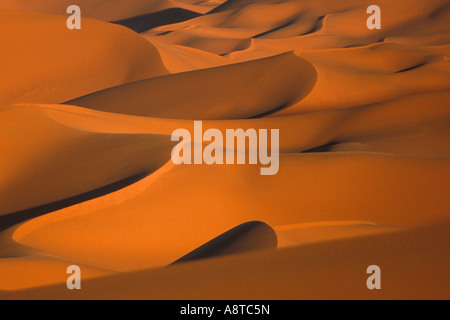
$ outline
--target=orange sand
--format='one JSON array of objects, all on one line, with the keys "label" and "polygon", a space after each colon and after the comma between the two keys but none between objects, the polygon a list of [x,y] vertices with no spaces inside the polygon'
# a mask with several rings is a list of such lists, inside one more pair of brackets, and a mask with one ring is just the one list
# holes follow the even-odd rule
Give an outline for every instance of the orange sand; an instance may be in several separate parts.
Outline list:
[{"label": "orange sand", "polygon": [[[368,30],[366,25],[368,1],[303,0],[156,1],[70,1],[83,7],[83,30],[66,30],[66,2],[45,0],[29,6],[26,1],[3,1],[0,7],[1,41],[6,45],[0,56],[0,147],[0,295],[0,299],[111,299],[414,299],[450,299],[450,146],[450,1],[378,0],[382,13],[382,30]],[[179,128],[193,129],[193,120],[203,120],[203,129],[280,129],[280,170],[275,176],[260,176],[260,165],[174,165],[170,160],[172,131]],[[197,12],[203,15],[180,23],[162,25],[140,34],[108,22],[176,7]],[[73,263],[82,267],[82,291],[66,290],[66,268]],[[382,290],[366,289],[366,268],[374,263],[382,269]],[[245,233],[237,226],[250,221],[261,221]],[[197,260],[169,265],[187,255]],[[206,255],[198,259],[198,249]]]}]

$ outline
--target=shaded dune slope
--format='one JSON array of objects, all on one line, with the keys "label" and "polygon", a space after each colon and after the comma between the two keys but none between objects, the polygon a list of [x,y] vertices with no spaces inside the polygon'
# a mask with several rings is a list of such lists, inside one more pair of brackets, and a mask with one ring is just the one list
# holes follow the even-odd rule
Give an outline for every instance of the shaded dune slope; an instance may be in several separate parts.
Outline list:
[{"label": "shaded dune slope", "polygon": [[[172,143],[169,136],[145,134],[113,134],[98,132],[90,132],[62,125],[51,118],[45,110],[36,105],[17,105],[0,108],[0,137],[3,150],[9,157],[1,157],[0,162],[2,167],[0,197],[2,205],[0,215],[28,209],[79,195],[137,175],[153,172],[169,160]],[[19,193],[22,197],[15,197]]]},{"label": "shaded dune slope", "polygon": [[129,28],[136,32],[142,32],[159,26],[164,25],[181,22],[200,16],[199,13],[180,8],[170,8],[164,10],[139,16],[113,22],[115,23]]},{"label": "shaded dune slope", "polygon": [[[67,1],[4,1],[0,5],[0,39],[6,45],[0,56],[0,67],[4,76],[0,82],[0,265],[0,288],[0,298],[135,298],[178,299],[445,298],[449,297],[450,127],[450,1],[379,0],[382,11],[382,29],[370,31],[366,26],[368,0],[248,0],[212,1],[118,0],[72,1],[83,6],[83,30],[70,33],[65,26]],[[170,160],[173,129],[185,128],[194,136],[193,120],[202,120],[203,130],[218,129],[224,137],[227,129],[279,129],[279,172],[274,176],[260,176],[262,164],[218,165],[175,165]],[[67,290],[65,268],[72,263],[83,267],[83,291],[75,293]],[[374,263],[382,268],[382,291],[366,289],[366,268]],[[229,149],[248,156],[249,146]],[[213,141],[218,150],[225,150],[225,141]],[[2,10],[6,9],[46,12],[50,14]],[[119,22],[127,27],[88,18]],[[206,143],[198,139],[192,142],[205,148]]]},{"label": "shaded dune slope", "polygon": [[214,257],[247,252],[256,250],[267,249],[275,249],[277,246],[277,236],[273,229],[265,223],[258,221],[250,221],[252,222],[247,222],[233,228],[208,242],[172,263],[170,264],[173,265],[185,262]]},{"label": "shaded dune slope", "polygon": [[[355,239],[290,248],[274,251],[268,251],[196,261],[161,269],[144,271],[85,281],[83,290],[76,297],[63,286],[51,286],[5,294],[1,297],[13,299],[41,297],[47,299],[121,299],[125,298],[146,299],[227,299],[231,297],[238,299],[263,299],[269,296],[275,299],[448,299],[450,295],[448,278],[442,276],[448,269],[450,262],[447,248],[449,244],[449,223],[391,234],[374,236],[364,239]],[[364,271],[376,260],[383,270],[382,277],[384,285],[381,290],[367,290],[365,283],[367,276]],[[123,290],[111,290],[119,286]],[[246,288],[237,291],[236,288]]]},{"label": "shaded dune slope", "polygon": [[3,0],[0,4],[0,9],[20,10],[55,14],[62,15],[66,15],[67,7],[71,5],[78,5],[82,10],[82,15],[91,18],[108,21],[124,19],[165,9],[171,6],[170,1],[164,0],[127,0],[127,6],[123,6],[123,0],[60,0],[56,1],[52,0],[41,0],[37,1],[19,0]]},{"label": "shaded dune slope", "polygon": [[[311,64],[292,53],[287,53],[278,56],[236,64],[149,79],[105,90],[66,102],[68,104],[103,111],[133,115],[165,118],[188,119],[232,119],[253,117],[263,113],[269,113],[292,104],[303,98],[313,88],[316,77],[315,69]],[[245,93],[241,92],[245,85]]]},{"label": "shaded dune slope", "polygon": [[299,1],[295,0],[279,1],[268,0],[260,1],[249,1],[228,1],[204,15],[186,23],[181,23],[159,27],[144,34],[150,39],[187,46],[240,59],[246,59],[271,55],[295,49],[341,48],[351,46],[363,46],[382,41],[416,45],[448,44],[448,21],[450,13],[447,0],[435,0],[424,3],[416,1],[412,6],[410,1],[404,0],[393,2],[388,0],[378,1],[377,5],[383,8],[383,26],[381,30],[369,30],[366,26],[366,8],[374,3],[367,1],[353,0],[342,2],[323,0],[315,0]]}]

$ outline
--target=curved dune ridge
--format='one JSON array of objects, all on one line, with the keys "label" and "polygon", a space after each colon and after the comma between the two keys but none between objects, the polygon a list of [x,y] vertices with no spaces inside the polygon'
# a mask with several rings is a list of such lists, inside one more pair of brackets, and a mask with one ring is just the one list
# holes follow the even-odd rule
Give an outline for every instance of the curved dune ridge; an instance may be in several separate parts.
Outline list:
[{"label": "curved dune ridge", "polygon": [[89,19],[83,20],[83,29],[78,32],[72,32],[66,28],[66,18],[62,16],[0,10],[1,41],[10,49],[4,51],[0,57],[2,73],[0,92],[0,101],[2,105],[27,102],[40,103],[60,103],[79,96],[131,81],[135,81],[168,73],[163,64],[156,48],[126,28]]},{"label": "curved dune ridge", "polygon": [[[83,299],[228,299],[231,295],[237,299],[263,299],[268,296],[275,299],[441,299],[448,295],[448,279],[442,276],[448,271],[449,259],[447,247],[449,243],[449,223],[444,223],[439,226],[425,227],[391,234],[285,248],[286,249],[255,252],[245,255],[237,255],[229,257],[221,257],[176,265],[169,268],[153,269],[85,281],[83,289],[76,296],[63,286],[55,285],[13,292],[2,296],[7,298]],[[365,269],[376,260],[383,271],[382,280],[386,284],[381,291],[367,290],[365,284],[366,278]],[[236,288],[246,288],[237,291]]]},{"label": "curved dune ridge", "polygon": [[120,0],[64,0],[60,1],[46,0],[35,1],[19,0],[4,0],[0,5],[0,9],[20,10],[56,14],[62,15],[66,14],[67,7],[71,5],[76,5],[83,9],[83,15],[92,18],[109,21],[118,20],[153,12],[170,7],[170,1],[166,0],[128,0],[128,5],[124,7]]},{"label": "curved dune ridge", "polygon": [[170,8],[163,10],[136,17],[115,21],[115,23],[125,26],[137,32],[142,32],[162,25],[175,23],[185,21],[201,15],[199,13],[180,8]]},{"label": "curved dune ridge", "polygon": [[[184,73],[174,74],[163,77],[154,78],[124,85],[99,92],[67,102],[69,104],[96,110],[118,113],[152,117],[191,119],[229,119],[254,117],[266,113],[272,113],[279,109],[287,107],[302,99],[314,86],[316,75],[315,70],[311,64],[291,53],[287,53],[277,56],[253,61]],[[244,85],[246,89],[245,96],[241,93]]]},{"label": "curved dune ridge", "polygon": [[[2,75],[0,90],[0,270],[0,298],[213,299],[291,299],[330,298],[397,299],[450,298],[449,255],[450,235],[450,35],[450,0],[416,1],[377,1],[382,10],[382,29],[368,30],[366,8],[373,3],[363,0],[234,0],[70,1],[82,8],[82,30],[69,30],[65,27],[67,1],[7,1],[0,3],[0,37],[6,45],[0,56]],[[227,129],[279,129],[279,172],[271,176],[260,175],[261,164],[175,165],[170,159],[175,142],[170,140],[173,130],[184,127],[194,136],[194,120],[202,120],[203,130],[215,128],[225,135]],[[67,266],[75,264],[81,266],[83,289],[76,296],[66,288]],[[367,290],[367,266],[377,264],[382,269],[382,290]],[[249,153],[248,145],[229,151]],[[220,148],[226,149],[225,142],[213,141]],[[192,140],[205,148],[208,142]]]},{"label": "curved dune ridge", "polygon": [[366,8],[374,3],[368,0],[331,1],[327,0],[290,0],[280,1],[274,0],[252,1],[227,1],[207,14],[192,20],[172,25],[158,27],[143,34],[148,39],[183,45],[239,59],[246,59],[276,54],[291,49],[308,49],[341,48],[351,46],[362,46],[378,42],[398,42],[404,44],[414,40],[414,45],[448,44],[449,27],[447,22],[450,14],[447,0],[435,0],[426,2],[403,0],[393,2],[388,0],[377,1],[377,5],[383,8],[382,28],[378,30],[369,30],[366,26]]},{"label": "curved dune ridge", "polygon": [[273,229],[265,223],[258,221],[251,221],[242,224],[231,229],[219,236],[213,239],[172,263],[171,265],[220,256],[235,254],[264,249],[275,249],[277,246],[277,236]]},{"label": "curved dune ridge", "polygon": [[[70,197],[90,191],[138,174],[153,172],[169,160],[172,143],[169,136],[146,134],[115,134],[88,132],[65,126],[52,120],[39,106],[16,105],[11,107],[0,107],[0,128],[3,151],[9,157],[3,157],[0,161],[3,169],[1,175],[1,208],[0,215],[31,208]],[[13,196],[21,193],[20,197]]]}]

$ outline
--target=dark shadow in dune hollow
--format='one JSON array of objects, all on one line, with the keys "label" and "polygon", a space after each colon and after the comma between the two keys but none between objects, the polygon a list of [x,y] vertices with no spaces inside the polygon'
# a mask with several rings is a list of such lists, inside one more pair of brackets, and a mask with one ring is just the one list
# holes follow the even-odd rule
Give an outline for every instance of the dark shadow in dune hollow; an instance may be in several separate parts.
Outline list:
[{"label": "dark shadow in dune hollow", "polygon": [[265,249],[273,249],[277,248],[277,237],[275,232],[270,226],[263,222],[259,221],[251,221],[239,225],[229,230],[194,250],[169,265],[169,266],[180,263],[197,260],[227,255],[247,252]]},{"label": "dark shadow in dune hollow", "polygon": [[323,26],[323,21],[325,17],[326,16],[319,16],[316,21],[312,27],[311,28],[311,29],[306,32],[300,35],[303,36],[308,35],[320,30]]},{"label": "dark shadow in dune hollow", "polygon": [[293,24],[296,20],[292,20],[282,25],[264,32],[253,36],[253,38],[259,38],[277,31],[285,28]]},{"label": "dark shadow in dune hollow", "polygon": [[284,109],[288,107],[289,104],[284,104],[276,108],[268,110],[268,111],[246,118],[249,119],[256,119],[265,117],[271,115]]},{"label": "dark shadow in dune hollow", "polygon": [[254,5],[258,1],[250,0],[228,0],[214,8],[206,13],[205,15],[214,14],[214,13],[218,13],[229,10],[234,10],[241,9],[245,7],[250,5]]},{"label": "dark shadow in dune hollow", "polygon": [[415,65],[411,67],[406,68],[395,72],[396,73],[401,73],[413,70],[421,67],[425,65],[425,63],[420,63],[422,64]]},{"label": "dark shadow in dune hollow", "polygon": [[340,143],[338,142],[333,141],[328,143],[327,143],[313,148],[302,151],[301,153],[315,153],[328,152],[332,151],[333,147],[334,147]]},{"label": "dark shadow in dune hollow", "polygon": [[146,31],[159,26],[182,22],[201,16],[199,13],[187,10],[180,8],[170,8],[164,10],[140,16],[130,18],[113,22],[113,23],[121,25],[133,30],[138,33]]},{"label": "dark shadow in dune hollow", "polygon": [[126,187],[148,176],[150,173],[146,172],[116,182],[85,193],[51,203],[32,208],[19,211],[0,216],[0,232],[9,228],[17,224],[36,217],[58,210],[90,200],[116,191]]}]

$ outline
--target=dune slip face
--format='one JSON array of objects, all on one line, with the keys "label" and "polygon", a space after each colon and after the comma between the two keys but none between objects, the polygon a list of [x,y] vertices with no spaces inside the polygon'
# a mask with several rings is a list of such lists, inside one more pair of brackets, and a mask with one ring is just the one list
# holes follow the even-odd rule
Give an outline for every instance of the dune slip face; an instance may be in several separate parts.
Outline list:
[{"label": "dune slip face", "polygon": [[40,1],[6,0],[0,2],[0,150],[0,299],[450,299],[450,183],[450,1],[330,0],[108,0]]}]

